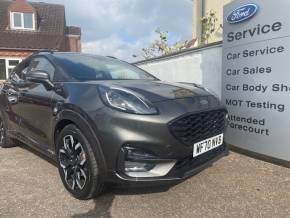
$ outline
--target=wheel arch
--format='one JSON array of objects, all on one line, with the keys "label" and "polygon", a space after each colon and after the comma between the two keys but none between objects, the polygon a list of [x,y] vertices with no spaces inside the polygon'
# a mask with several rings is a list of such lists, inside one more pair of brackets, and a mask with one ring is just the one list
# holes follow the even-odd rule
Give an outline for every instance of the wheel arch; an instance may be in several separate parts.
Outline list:
[{"label": "wheel arch", "polygon": [[90,121],[86,120],[83,116],[73,111],[69,110],[64,110],[57,115],[57,120],[54,126],[53,134],[53,138],[54,148],[56,152],[57,146],[56,144],[58,135],[61,131],[65,127],[70,124],[73,124],[77,126],[87,138],[87,139],[90,143],[94,152],[97,156],[97,159],[101,161],[99,162],[100,166],[100,170],[106,172],[107,167],[106,164],[104,156],[102,150],[101,143],[99,139],[96,134],[96,128],[93,127]]}]

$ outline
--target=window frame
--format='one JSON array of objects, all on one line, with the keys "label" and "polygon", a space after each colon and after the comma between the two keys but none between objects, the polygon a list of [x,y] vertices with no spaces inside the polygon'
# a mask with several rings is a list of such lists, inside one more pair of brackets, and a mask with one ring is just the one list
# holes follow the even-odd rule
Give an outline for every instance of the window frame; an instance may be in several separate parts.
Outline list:
[{"label": "window frame", "polygon": [[[10,22],[11,20],[10,25],[11,29],[18,30],[35,30],[35,13],[31,13],[15,12],[10,12]],[[32,14],[32,28],[25,28],[24,25],[24,14]],[[14,14],[20,14],[21,16],[21,27],[16,27],[14,21]]]},{"label": "window frame", "polygon": [[24,60],[22,58],[6,57],[1,57],[0,59],[4,59],[5,61],[5,67],[6,67],[5,71],[6,79],[4,80],[8,80],[10,76],[9,72],[10,68],[12,71],[17,65],[16,66],[10,65],[9,66],[9,61],[19,61],[18,65],[19,64]]}]

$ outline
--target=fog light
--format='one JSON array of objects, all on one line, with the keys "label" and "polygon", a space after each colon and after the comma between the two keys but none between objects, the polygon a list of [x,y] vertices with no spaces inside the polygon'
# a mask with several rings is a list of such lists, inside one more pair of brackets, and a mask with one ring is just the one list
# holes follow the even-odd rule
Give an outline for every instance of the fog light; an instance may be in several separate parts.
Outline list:
[{"label": "fog light", "polygon": [[[139,178],[159,177],[161,177],[167,175],[169,172],[174,166],[176,162],[177,161],[173,160],[169,162],[157,163],[156,163],[152,169],[146,171],[125,171],[125,173],[127,176]],[[143,169],[141,170],[144,170],[146,167],[145,168],[143,164]]]},{"label": "fog light", "polygon": [[174,166],[176,162],[176,160],[165,159],[161,159],[149,152],[142,149],[127,146],[122,148],[122,152],[124,156],[124,160],[123,164],[124,168],[124,173],[128,176],[137,178],[154,177],[158,177],[165,176]]},{"label": "fog light", "polygon": [[125,172],[146,172],[152,169],[155,165],[156,164],[150,163],[133,162],[131,161],[125,161]]}]

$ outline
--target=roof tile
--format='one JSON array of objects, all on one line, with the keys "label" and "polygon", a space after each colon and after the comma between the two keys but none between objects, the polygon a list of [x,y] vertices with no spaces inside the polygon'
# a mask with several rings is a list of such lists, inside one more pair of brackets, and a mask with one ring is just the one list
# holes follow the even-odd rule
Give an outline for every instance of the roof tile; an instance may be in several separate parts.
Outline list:
[{"label": "roof tile", "polygon": [[28,31],[10,30],[8,26],[8,8],[12,1],[6,0],[1,0],[0,3],[0,48],[31,49],[52,49],[57,50],[61,49],[65,35],[65,9],[63,5],[30,2],[30,3],[36,11],[37,15],[37,31]]}]

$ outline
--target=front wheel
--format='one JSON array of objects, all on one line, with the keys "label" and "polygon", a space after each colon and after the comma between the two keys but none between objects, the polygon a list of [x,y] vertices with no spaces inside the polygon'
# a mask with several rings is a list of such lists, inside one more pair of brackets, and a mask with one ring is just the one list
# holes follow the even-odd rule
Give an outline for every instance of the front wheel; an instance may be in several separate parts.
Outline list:
[{"label": "front wheel", "polygon": [[63,183],[66,188],[75,198],[83,200],[90,199],[98,195],[103,192],[104,188],[104,184],[101,179],[101,175],[99,175],[98,162],[96,157],[89,142],[83,133],[74,125],[67,125],[61,132],[59,136],[57,141],[58,161],[58,167],[61,178]]}]

